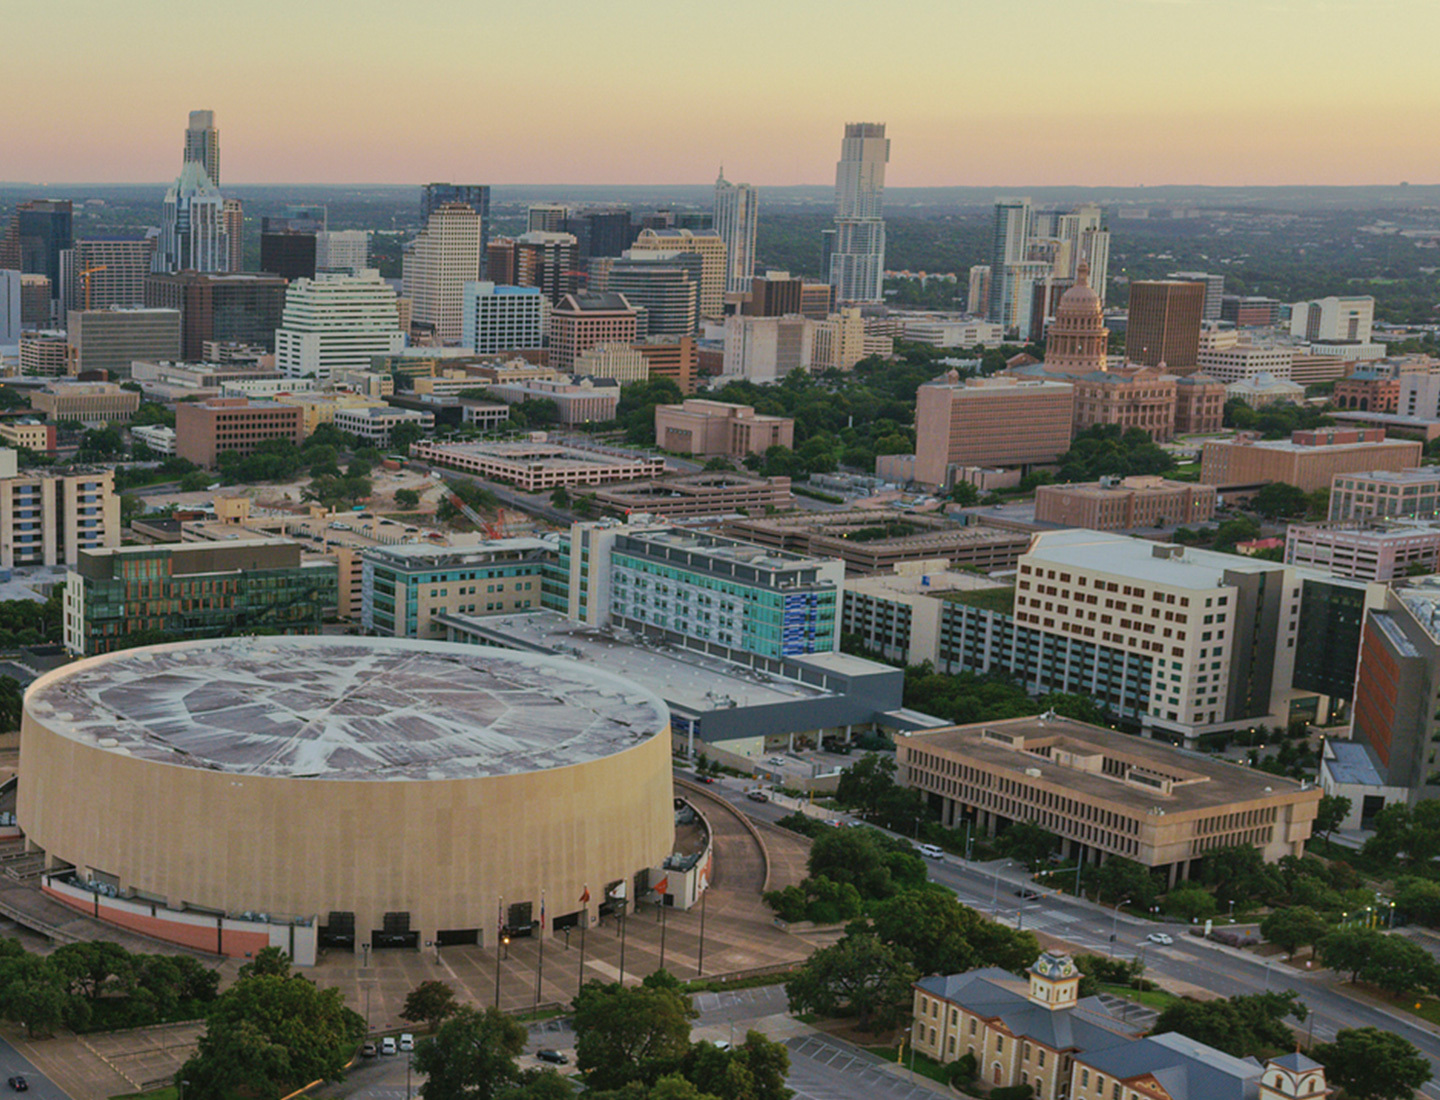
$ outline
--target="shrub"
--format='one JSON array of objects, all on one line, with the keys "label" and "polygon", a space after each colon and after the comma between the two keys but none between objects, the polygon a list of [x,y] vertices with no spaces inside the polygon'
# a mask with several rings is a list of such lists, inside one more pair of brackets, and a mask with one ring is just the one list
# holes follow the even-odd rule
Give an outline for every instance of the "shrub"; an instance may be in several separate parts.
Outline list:
[{"label": "shrub", "polygon": [[950,1064],[947,1070],[947,1082],[953,1086],[957,1086],[967,1084],[975,1080],[978,1072],[978,1065],[974,1054],[968,1052]]}]

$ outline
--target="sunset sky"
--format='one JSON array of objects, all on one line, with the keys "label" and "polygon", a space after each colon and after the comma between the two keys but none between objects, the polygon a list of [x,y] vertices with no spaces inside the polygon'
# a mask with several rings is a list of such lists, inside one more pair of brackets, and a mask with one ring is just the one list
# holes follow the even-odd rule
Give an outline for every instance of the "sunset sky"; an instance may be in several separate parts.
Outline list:
[{"label": "sunset sky", "polygon": [[1440,0],[731,0],[705,4],[676,0],[510,2],[427,0],[245,0],[70,0],[64,4],[6,3],[0,22],[9,47],[0,70],[0,180],[35,182],[160,182],[177,174],[188,110],[209,107],[218,115],[224,183],[309,182],[704,183],[724,164],[728,178],[766,185],[831,183],[844,121],[884,121],[892,141],[890,186],[1440,183],[1440,88],[1432,55],[1440,24]]}]

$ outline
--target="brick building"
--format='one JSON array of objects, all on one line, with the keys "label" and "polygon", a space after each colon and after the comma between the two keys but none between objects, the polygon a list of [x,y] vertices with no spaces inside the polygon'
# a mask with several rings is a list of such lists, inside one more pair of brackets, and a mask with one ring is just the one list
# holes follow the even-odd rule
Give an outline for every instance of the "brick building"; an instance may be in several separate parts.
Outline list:
[{"label": "brick building", "polygon": [[677,405],[658,405],[655,409],[655,433],[657,446],[665,450],[703,457],[723,456],[740,459],[749,454],[762,454],[772,446],[793,447],[794,419],[759,414],[750,406],[692,399]]},{"label": "brick building", "polygon": [[1398,413],[1401,391],[1401,378],[1386,372],[1362,367],[1336,383],[1331,400],[1337,408],[1363,412]]},{"label": "brick building", "polygon": [[1399,471],[1418,467],[1424,446],[1420,441],[1387,439],[1384,429],[1329,429],[1293,432],[1290,440],[1262,441],[1247,433],[1232,439],[1207,441],[1202,450],[1200,482],[1219,487],[1257,485],[1269,482],[1282,482],[1295,485],[1309,492],[1329,486],[1336,475],[1382,470]]},{"label": "brick building", "polygon": [[1175,436],[1216,433],[1222,429],[1226,391],[1224,383],[1204,373],[1194,373],[1177,379],[1174,430]]},{"label": "brick building", "polygon": [[1026,466],[1051,464],[1069,448],[1076,389],[1066,382],[1006,377],[960,379],[954,370],[918,388],[916,412],[917,440],[915,480],[928,485],[945,486],[951,482],[951,468],[969,466]]},{"label": "brick building", "polygon": [[549,364],[561,372],[571,372],[579,354],[599,344],[612,343],[635,343],[637,335],[637,312],[623,295],[611,293],[599,294],[565,294],[550,313],[549,332]]},{"label": "brick building", "polygon": [[242,456],[252,453],[261,442],[273,439],[287,439],[298,446],[304,439],[304,410],[295,405],[283,405],[273,401],[242,398],[214,398],[198,403],[181,402],[177,406],[176,429],[176,455],[205,468],[214,468],[218,454],[233,450]]},{"label": "brick building", "polygon": [[1213,518],[1217,495],[1214,486],[1172,481],[1156,476],[1137,476],[1122,478],[1103,478],[1095,483],[1043,485],[1036,489],[1035,515],[1036,521],[1097,530],[1120,530],[1178,524],[1186,525],[1207,523]]}]

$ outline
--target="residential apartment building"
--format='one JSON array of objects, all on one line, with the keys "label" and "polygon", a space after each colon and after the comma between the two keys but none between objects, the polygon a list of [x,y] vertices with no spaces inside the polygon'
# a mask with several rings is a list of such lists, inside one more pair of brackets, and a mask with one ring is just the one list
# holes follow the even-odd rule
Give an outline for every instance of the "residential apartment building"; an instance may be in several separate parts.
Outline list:
[{"label": "residential apartment building", "polygon": [[898,783],[918,790],[939,807],[945,825],[968,819],[991,836],[1004,822],[1031,821],[1063,838],[1066,857],[1094,863],[1116,855],[1167,873],[1171,886],[1191,876],[1207,852],[1231,846],[1257,847],[1268,863],[1303,853],[1322,794],[1316,785],[1282,778],[1166,744],[1049,714],[914,733],[897,741]]},{"label": "residential apartment building", "polygon": [[160,272],[176,272],[190,270],[201,272],[225,272],[238,269],[234,262],[239,249],[239,231],[244,223],[236,217],[239,200],[226,199],[199,161],[186,161],[181,173],[165,195],[157,247],[151,269]]},{"label": "residential apartment building", "polygon": [[334,561],[303,560],[301,543],[261,538],[239,539],[222,543],[192,543],[85,550],[72,562],[64,596],[64,644],[72,655],[88,657],[126,647],[141,635],[160,641],[176,641],[251,633],[319,634],[326,610],[336,606],[337,571]]},{"label": "residential apartment building", "polygon": [[179,310],[181,317],[181,348],[177,357],[190,361],[206,359],[205,345],[211,341],[248,345],[271,352],[275,350],[276,329],[281,325],[287,297],[287,281],[279,276],[255,273],[212,273],[187,271],[153,273],[145,279],[145,305],[150,308]]},{"label": "residential apartment building", "polygon": [[916,417],[917,440],[915,480],[928,485],[949,486],[954,468],[968,466],[1028,466],[1052,463],[1069,448],[1075,398],[1074,386],[1064,382],[997,377],[964,379],[954,370],[918,388]]},{"label": "residential apartment building", "polygon": [[375,356],[398,353],[407,339],[400,327],[396,296],[393,289],[371,268],[358,275],[320,273],[313,279],[299,279],[287,290],[283,316],[274,336],[275,366],[288,377],[329,381],[339,372],[368,370]]},{"label": "residential apartment building", "polygon": [[120,500],[113,487],[113,470],[81,467],[67,469],[54,467],[20,472],[14,450],[0,450],[0,567],[11,569],[16,567],[74,565],[80,552],[118,546],[121,538]]},{"label": "residential apartment building", "polygon": [[546,309],[544,297],[539,287],[498,285],[490,281],[464,283],[464,296],[461,344],[479,354],[499,354],[537,350],[543,347]]},{"label": "residential apartment building", "polygon": [[730,538],[663,525],[618,524],[613,521],[574,524],[569,541],[569,617],[592,626],[617,626],[745,664],[749,657],[771,658],[835,652],[840,642],[837,621],[844,580],[844,564],[758,547]]},{"label": "residential apartment building", "polygon": [[1039,486],[1036,491],[1035,518],[1037,522],[1098,530],[1127,530],[1173,525],[1195,525],[1207,523],[1214,517],[1217,493],[1213,486],[1173,481],[1157,476],[1133,476],[1122,478],[1102,478],[1098,482]]},{"label": "residential apartment building", "polygon": [[540,608],[543,567],[555,554],[553,545],[537,538],[497,539],[475,547],[435,547],[418,544],[373,547],[362,553],[361,627],[367,632],[387,637],[428,638],[445,637],[445,627],[434,621],[441,614],[504,614]]},{"label": "residential apartment building", "polygon": [[726,249],[726,292],[733,294],[743,294],[749,292],[754,271],[758,214],[758,191],[748,183],[734,184],[724,179],[723,172],[717,178],[715,188],[715,228]]},{"label": "residential apartment building", "polygon": [[411,303],[412,324],[429,327],[438,342],[454,344],[460,340],[463,334],[464,284],[476,280],[481,264],[481,216],[471,207],[462,203],[446,203],[435,210],[404,256],[401,294]]},{"label": "residential apartment building", "polygon": [[1330,486],[1328,519],[1333,522],[1362,520],[1370,518],[1440,518],[1440,467],[1421,467],[1396,471],[1382,470],[1335,475]]},{"label": "residential apartment building", "polygon": [[1202,450],[1200,482],[1221,488],[1279,482],[1298,486],[1308,492],[1328,486],[1337,475],[1381,470],[1398,471],[1418,467],[1424,445],[1417,441],[1388,439],[1383,429],[1328,429],[1293,432],[1291,440],[1265,441],[1243,434],[1233,439],[1206,441]]},{"label": "residential apartment building", "polygon": [[884,177],[891,150],[884,123],[846,123],[840,158],[837,164],[834,228],[827,233],[822,268],[827,280],[835,291],[835,302],[842,304],[883,301],[885,234],[883,211]]},{"label": "residential apartment building", "polygon": [[583,352],[599,344],[612,343],[635,343],[637,336],[637,312],[622,294],[605,293],[566,295],[549,314],[549,357],[551,366],[564,373],[572,373],[576,358]]},{"label": "residential apartment building", "polygon": [[72,311],[68,314],[67,336],[72,348],[71,365],[73,373],[104,371],[112,378],[124,380],[130,378],[130,364],[136,360],[172,360],[178,358],[181,347],[181,318],[178,309],[116,308]]},{"label": "residential apartment building", "polygon": [[702,457],[728,457],[740,459],[749,454],[763,454],[770,446],[793,447],[794,421],[789,418],[756,414],[753,407],[713,401],[690,399],[679,405],[658,405],[655,409],[655,434],[657,446],[666,451]]},{"label": "residential apartment building", "polygon": [[1162,365],[1173,374],[1198,370],[1198,344],[1206,297],[1206,284],[1173,280],[1131,281],[1126,334],[1126,355],[1132,362],[1154,367]]},{"label": "residential apartment building", "polygon": [[131,420],[139,406],[140,394],[110,382],[83,382],[55,381],[47,384],[45,388],[31,393],[31,408],[52,422],[77,421],[87,424],[125,423]]},{"label": "residential apartment building", "polygon": [[273,439],[286,439],[298,446],[303,440],[303,411],[298,406],[281,404],[273,400],[222,397],[194,403],[183,402],[176,406],[176,455],[205,468],[214,468],[219,454],[232,450],[242,456],[252,453],[261,442]]}]

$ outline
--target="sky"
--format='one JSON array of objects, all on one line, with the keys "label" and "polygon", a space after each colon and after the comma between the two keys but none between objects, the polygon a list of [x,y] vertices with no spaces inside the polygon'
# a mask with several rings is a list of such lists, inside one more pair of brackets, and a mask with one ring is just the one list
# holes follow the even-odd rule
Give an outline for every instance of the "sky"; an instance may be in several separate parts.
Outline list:
[{"label": "sky", "polygon": [[727,178],[762,185],[831,184],[845,121],[885,122],[892,145],[888,186],[1394,184],[1440,182],[1440,88],[1430,51],[1440,31],[1440,0],[661,0],[407,0],[123,0],[77,0],[50,4],[0,3],[0,35],[9,42],[0,82],[0,180],[35,182],[161,182],[177,175],[188,111],[216,111],[224,183],[417,183],[437,179],[498,184],[668,184],[709,182],[723,162]]}]

